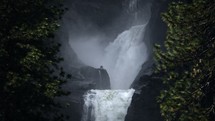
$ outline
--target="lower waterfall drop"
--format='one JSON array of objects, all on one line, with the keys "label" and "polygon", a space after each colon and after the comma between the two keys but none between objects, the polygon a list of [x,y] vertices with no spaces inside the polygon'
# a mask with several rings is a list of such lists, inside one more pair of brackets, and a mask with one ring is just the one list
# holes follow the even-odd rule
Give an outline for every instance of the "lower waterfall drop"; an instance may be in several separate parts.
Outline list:
[{"label": "lower waterfall drop", "polygon": [[135,90],[133,89],[129,89],[127,90],[92,90],[88,91],[86,95],[84,97],[84,110],[82,118],[82,121],[124,121],[125,117],[127,113],[127,110],[130,104]]}]

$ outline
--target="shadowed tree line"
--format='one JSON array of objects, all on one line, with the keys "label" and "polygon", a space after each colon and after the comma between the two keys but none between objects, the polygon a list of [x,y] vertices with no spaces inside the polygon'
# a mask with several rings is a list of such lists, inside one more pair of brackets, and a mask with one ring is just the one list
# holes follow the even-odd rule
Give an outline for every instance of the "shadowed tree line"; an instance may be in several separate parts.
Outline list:
[{"label": "shadowed tree line", "polygon": [[62,115],[58,111],[59,105],[53,100],[57,96],[64,95],[67,93],[61,90],[60,85],[66,81],[67,75],[64,73],[62,68],[58,66],[58,63],[63,60],[57,54],[60,46],[54,39],[54,33],[59,26],[58,22],[64,10],[61,6],[60,0],[1,0],[0,5],[0,121],[37,121],[62,120]]},{"label": "shadowed tree line", "polygon": [[160,104],[161,113],[166,121],[215,121],[215,0],[194,0],[188,3],[180,2],[174,2],[170,4],[167,12],[162,15],[163,20],[167,25],[167,34],[165,42],[163,47],[156,45],[155,56],[157,61],[156,72],[161,75],[160,78],[163,82],[166,88],[162,90],[158,100]]}]

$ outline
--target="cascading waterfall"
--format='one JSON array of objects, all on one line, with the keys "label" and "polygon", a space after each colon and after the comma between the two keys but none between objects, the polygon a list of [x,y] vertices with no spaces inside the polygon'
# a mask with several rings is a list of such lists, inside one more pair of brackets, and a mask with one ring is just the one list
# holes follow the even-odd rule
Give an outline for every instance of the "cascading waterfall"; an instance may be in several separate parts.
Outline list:
[{"label": "cascading waterfall", "polygon": [[[118,36],[113,42],[109,44],[105,50],[106,52],[104,58],[103,64],[106,68],[109,73],[112,86],[112,89],[128,89],[130,85],[136,76],[139,71],[142,64],[147,58],[146,47],[143,41],[142,43],[143,35],[145,28],[146,24],[144,25],[133,26],[131,29],[125,31],[118,35]],[[84,111],[82,121],[124,121],[125,116],[127,112],[127,109],[130,104],[131,100],[134,90],[130,89],[131,90],[92,90],[88,92],[85,96],[84,101],[85,102],[84,107]],[[99,69],[100,82],[101,84],[101,73]],[[127,74],[128,70],[133,70],[128,73]]]},{"label": "cascading waterfall", "polygon": [[[113,42],[109,43],[109,44],[103,51],[100,46],[99,49],[96,49],[99,45],[95,40],[91,41],[90,40],[83,43],[78,41],[71,44],[75,52],[78,53],[79,58],[88,65],[96,68],[101,66],[102,65],[107,71],[110,77],[111,85],[111,89],[128,89],[140,70],[141,69],[141,65],[146,61],[148,56],[147,52],[147,48],[143,40],[144,36],[145,30],[147,23],[143,23],[145,24],[133,26],[129,29],[119,34]],[[93,57],[89,57],[90,54]],[[97,53],[99,52],[100,54]]]},{"label": "cascading waterfall", "polygon": [[134,92],[133,88],[128,90],[91,90],[85,95],[84,102],[84,110],[83,114],[82,121],[124,121],[125,116],[127,112],[127,109],[131,102],[132,96]]},{"label": "cascading waterfall", "polygon": [[[71,41],[70,43],[72,47],[77,54],[80,60],[87,65],[97,68],[102,65],[107,71],[110,77],[111,85],[111,89],[129,89],[130,85],[135,79],[141,68],[141,65],[147,60],[148,56],[147,48],[144,42],[145,30],[149,20],[150,16],[150,5],[147,4],[144,9],[138,10],[138,3],[141,0],[129,0],[130,2],[127,7],[131,14],[133,18],[134,16],[132,27],[131,25],[130,29],[124,31],[117,36],[115,40],[109,43],[105,46],[100,43],[106,40],[98,35],[86,36],[85,35],[78,37],[77,41]],[[139,13],[141,17],[134,18],[135,14]],[[143,15],[140,14],[143,12]]]},{"label": "cascading waterfall", "polygon": [[[114,42],[107,46],[103,64],[107,69],[110,75],[111,83],[113,89],[127,89],[129,90],[91,90],[85,95],[84,100],[84,110],[83,114],[82,121],[124,121],[125,115],[127,114],[127,110],[131,102],[134,91],[133,89],[129,89],[128,88],[138,73],[143,62],[147,59],[146,48],[145,44],[142,42],[144,30],[145,30],[145,25],[140,25],[132,27],[131,29],[125,31],[118,36],[114,41]],[[100,82],[101,84],[101,73],[99,69]],[[127,70],[133,70],[127,74]]]},{"label": "cascading waterfall", "polygon": [[[147,16],[151,13],[147,13],[147,14],[144,20],[139,20],[138,16],[141,11],[138,11],[138,4],[139,0],[129,0],[128,10],[132,15],[134,17],[132,27],[129,29],[124,31],[118,35],[114,41],[110,43],[103,49],[99,42],[100,37],[94,36],[81,37],[77,39],[83,42],[78,41],[70,43],[72,47],[82,61],[86,64],[97,68],[102,65],[107,71],[110,77],[111,85],[111,89],[115,90],[91,90],[87,92],[84,96],[84,107],[83,112],[82,121],[123,121],[127,113],[127,110],[131,102],[131,100],[135,90],[129,88],[131,84],[134,80],[141,68],[141,65],[147,60],[148,56],[147,52],[147,48],[143,40],[146,27],[150,16]],[[102,82],[102,77],[100,69],[99,72],[99,86]],[[146,12],[150,11],[150,7],[146,6]],[[87,41],[82,41],[86,39],[87,37]]]},{"label": "cascading waterfall", "polygon": [[141,65],[146,61],[147,57],[147,49],[143,41],[142,40],[144,36],[144,33],[146,24],[144,25],[140,25],[134,26],[118,35],[118,36],[113,42],[109,44],[105,50],[106,51],[103,63],[102,64],[107,70],[110,76],[111,86],[112,89],[128,89],[131,84],[137,75],[141,68]]}]

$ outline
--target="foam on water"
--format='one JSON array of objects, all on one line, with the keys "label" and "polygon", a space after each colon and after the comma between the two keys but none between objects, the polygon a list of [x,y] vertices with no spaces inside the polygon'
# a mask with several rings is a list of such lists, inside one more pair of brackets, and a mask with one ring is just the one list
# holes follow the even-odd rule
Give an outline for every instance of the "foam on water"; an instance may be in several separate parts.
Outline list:
[{"label": "foam on water", "polygon": [[144,25],[140,25],[134,26],[118,35],[118,36],[113,42],[109,44],[105,50],[105,56],[101,65],[103,65],[105,69],[107,69],[108,73],[110,76],[111,84],[111,88],[114,89],[128,89],[140,70],[141,69],[141,65],[146,61],[148,56],[147,53],[147,48],[144,43],[143,40],[145,29],[146,24]]},{"label": "foam on water", "polygon": [[131,89],[127,90],[92,90],[88,91],[86,95],[84,97],[84,110],[83,114],[82,121],[124,121],[124,119],[127,113],[127,110],[131,102],[133,94],[134,94],[134,89]]}]

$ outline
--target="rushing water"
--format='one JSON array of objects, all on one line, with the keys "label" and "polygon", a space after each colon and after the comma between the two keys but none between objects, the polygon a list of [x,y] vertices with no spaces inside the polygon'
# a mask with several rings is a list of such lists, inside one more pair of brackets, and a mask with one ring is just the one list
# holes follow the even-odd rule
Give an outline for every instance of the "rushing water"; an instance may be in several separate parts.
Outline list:
[{"label": "rushing water", "polygon": [[128,90],[92,90],[88,91],[86,95],[84,97],[84,110],[83,114],[82,121],[124,121],[124,119],[127,113],[127,110],[131,102],[132,96],[134,92],[133,88]]},{"label": "rushing water", "polygon": [[145,33],[145,29],[148,23],[144,23],[146,24],[133,26],[129,29],[124,31],[118,35],[114,41],[109,43],[106,47],[102,48],[99,45],[95,40],[91,41],[81,42],[78,41],[73,43],[72,42],[73,48],[78,55],[81,60],[88,65],[91,66],[98,68],[102,65],[107,71],[110,77],[111,87],[111,89],[129,89],[129,88],[131,84],[134,80],[141,68],[141,65],[147,60],[148,56],[147,52],[147,48],[143,40]]},{"label": "rushing water", "polygon": [[147,57],[147,49],[143,41],[142,41],[145,29],[145,25],[137,25],[139,26],[134,26],[118,35],[118,36],[113,42],[109,44],[105,50],[105,56],[102,64],[107,70],[110,76],[111,84],[111,88],[114,89],[128,89],[131,84],[137,75],[141,68],[141,65],[146,61]]},{"label": "rushing water", "polygon": [[[73,49],[76,53],[79,58],[84,64],[97,68],[102,65],[107,71],[110,77],[111,85],[111,89],[129,89],[130,85],[135,79],[141,68],[141,66],[148,58],[148,50],[144,42],[145,32],[148,22],[150,18],[150,5],[146,4],[144,8],[138,7],[141,0],[127,0],[128,2],[124,10],[129,13],[128,20],[132,19],[130,23],[128,21],[129,28],[125,30],[118,34],[115,39],[110,38],[114,41],[108,42],[105,40],[109,40],[108,36],[103,37],[103,34],[97,33],[90,35],[83,35],[72,41],[70,43]],[[122,22],[118,21],[116,22]]]},{"label": "rushing water", "polygon": [[[70,43],[72,47],[78,56],[81,61],[87,65],[97,68],[102,65],[107,71],[110,77],[111,87],[112,90],[91,90],[87,92],[84,96],[84,107],[83,112],[82,121],[124,121],[129,106],[131,102],[134,91],[133,89],[129,89],[130,86],[135,79],[141,68],[141,66],[148,58],[147,48],[144,42],[145,30],[147,25],[150,18],[150,6],[146,5],[145,9],[138,7],[140,0],[127,0],[125,11],[129,13],[127,17],[130,22],[126,23],[131,27],[127,29],[118,34],[115,39],[109,38],[106,36],[102,37],[104,33],[96,33],[92,35],[88,35],[78,36],[76,41],[71,41]],[[99,86],[102,82],[102,76],[100,70],[99,72],[100,79]],[[107,44],[105,40],[110,39],[114,40]],[[120,18],[115,20],[121,20]],[[125,16],[122,18],[126,18]]]}]

